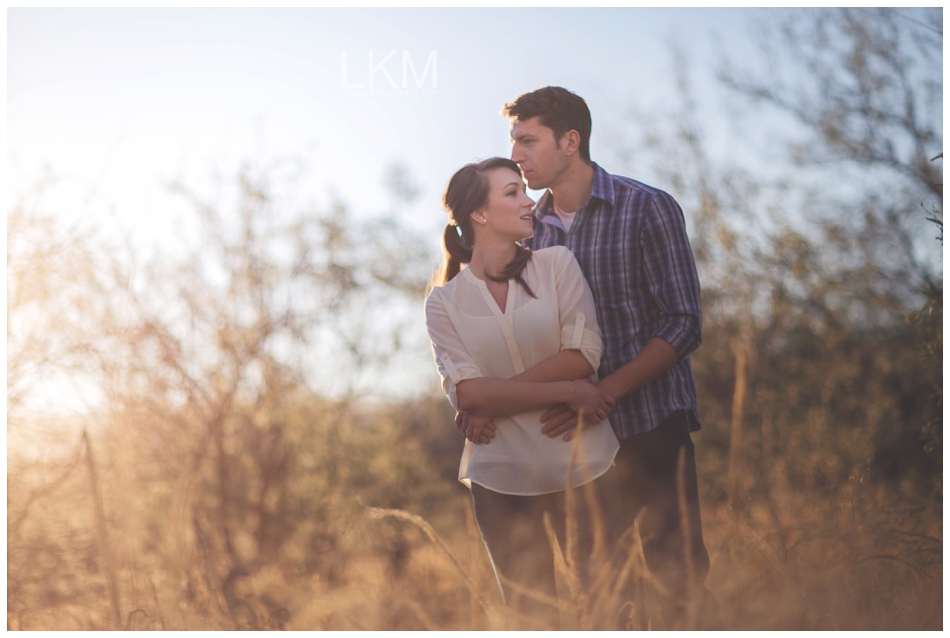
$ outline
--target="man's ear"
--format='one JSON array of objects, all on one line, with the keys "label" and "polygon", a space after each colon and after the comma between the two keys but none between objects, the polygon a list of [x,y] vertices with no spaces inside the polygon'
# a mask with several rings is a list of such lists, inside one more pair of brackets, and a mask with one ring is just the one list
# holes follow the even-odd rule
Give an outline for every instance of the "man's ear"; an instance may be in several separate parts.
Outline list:
[{"label": "man's ear", "polygon": [[564,147],[565,154],[569,156],[577,152],[579,148],[580,140],[580,134],[575,130],[573,129],[568,131],[562,136],[561,141]]}]

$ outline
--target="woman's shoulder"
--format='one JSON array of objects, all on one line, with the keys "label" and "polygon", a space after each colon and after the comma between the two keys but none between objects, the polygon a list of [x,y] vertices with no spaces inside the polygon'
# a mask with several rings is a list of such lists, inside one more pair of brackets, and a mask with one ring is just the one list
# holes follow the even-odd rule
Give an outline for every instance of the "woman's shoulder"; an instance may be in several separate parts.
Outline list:
[{"label": "woman's shoulder", "polygon": [[559,271],[565,267],[570,268],[577,261],[570,249],[564,246],[550,246],[532,252],[532,261],[537,259],[539,267],[542,265]]},{"label": "woman's shoulder", "polygon": [[433,286],[425,300],[426,307],[433,303],[442,305],[451,300],[458,290],[459,283],[462,278],[461,273],[450,280],[439,286]]},{"label": "woman's shoulder", "polygon": [[531,251],[533,255],[543,259],[557,260],[567,254],[572,255],[571,251],[566,246],[556,245]]}]

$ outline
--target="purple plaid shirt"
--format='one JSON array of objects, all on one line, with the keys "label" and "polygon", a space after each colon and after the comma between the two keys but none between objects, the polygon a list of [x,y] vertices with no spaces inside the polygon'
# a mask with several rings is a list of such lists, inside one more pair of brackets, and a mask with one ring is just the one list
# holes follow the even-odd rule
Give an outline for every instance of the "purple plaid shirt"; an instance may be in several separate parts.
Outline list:
[{"label": "purple plaid shirt", "polygon": [[653,337],[661,337],[676,350],[681,359],[669,371],[619,400],[609,418],[618,438],[622,439],[653,429],[675,411],[685,410],[691,431],[699,430],[696,393],[689,355],[701,342],[701,309],[699,280],[686,232],[684,215],[675,200],[666,193],[628,178],[610,175],[593,162],[594,178],[590,199],[577,213],[568,233],[553,210],[550,191],[535,206],[534,237],[523,241],[528,248],[537,249],[563,244],[573,252],[592,290],[605,346],[598,375],[604,378],[635,358]]}]

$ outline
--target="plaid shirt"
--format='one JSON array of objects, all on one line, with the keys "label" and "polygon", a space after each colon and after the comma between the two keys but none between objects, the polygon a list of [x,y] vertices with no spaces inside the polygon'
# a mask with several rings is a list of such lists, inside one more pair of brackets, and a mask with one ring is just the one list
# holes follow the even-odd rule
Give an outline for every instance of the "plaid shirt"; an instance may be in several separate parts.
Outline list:
[{"label": "plaid shirt", "polygon": [[523,243],[530,248],[539,249],[555,245],[566,245],[576,257],[592,290],[605,345],[598,376],[604,378],[635,358],[653,337],[661,337],[674,348],[681,359],[668,371],[639,389],[618,400],[609,419],[619,439],[652,430],[676,410],[685,410],[691,431],[699,430],[696,392],[689,354],[701,344],[701,313],[699,280],[686,232],[683,212],[671,195],[628,178],[610,175],[594,162],[594,179],[590,199],[577,213],[568,233],[553,210],[550,190],[544,195],[535,207],[534,236]]}]

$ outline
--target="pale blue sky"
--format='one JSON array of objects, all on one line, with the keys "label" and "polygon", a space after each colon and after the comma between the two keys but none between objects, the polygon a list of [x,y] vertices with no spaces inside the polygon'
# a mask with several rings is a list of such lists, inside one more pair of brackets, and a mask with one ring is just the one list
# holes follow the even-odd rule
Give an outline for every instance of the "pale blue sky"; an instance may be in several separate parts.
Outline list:
[{"label": "pale blue sky", "polygon": [[[65,182],[62,208],[77,208],[79,191],[113,211],[123,225],[145,237],[163,236],[169,203],[163,185],[175,177],[200,185],[213,168],[225,173],[246,159],[264,160],[285,155],[304,156],[312,166],[311,196],[319,200],[332,190],[357,210],[369,213],[385,211],[388,200],[380,185],[383,171],[393,161],[405,162],[421,188],[421,199],[412,209],[412,223],[426,231],[440,228],[439,196],[451,172],[472,159],[508,153],[507,123],[498,115],[502,104],[527,90],[552,83],[567,87],[588,99],[594,116],[593,154],[596,159],[631,105],[655,111],[674,98],[669,42],[678,41],[698,60],[710,61],[714,31],[737,57],[752,49],[746,33],[748,10],[668,9],[401,9],[201,9],[157,10],[135,9],[10,9],[8,16],[8,125],[13,191],[30,183],[44,165]],[[397,51],[384,68],[401,84],[401,53],[407,50],[419,74],[432,50],[437,54],[438,81],[435,95],[387,96],[342,95],[342,51],[347,51],[349,83],[366,83],[370,50],[378,61],[391,50]],[[390,88],[382,73],[375,74],[375,88]],[[712,79],[700,77],[700,86],[713,87]],[[423,83],[431,91],[431,75]]]},{"label": "pale blue sky", "polygon": [[[503,103],[528,90],[550,84],[565,86],[587,99],[593,113],[592,156],[610,170],[623,173],[623,167],[611,163],[611,146],[626,125],[630,107],[657,114],[676,100],[670,43],[680,43],[694,60],[696,84],[705,101],[716,99],[713,62],[718,56],[714,33],[731,56],[747,59],[754,50],[747,31],[753,11],[737,9],[291,9],[9,9],[8,14],[8,146],[10,195],[14,196],[36,183],[47,169],[58,181],[43,205],[72,223],[87,221],[130,234],[136,245],[174,247],[186,230],[190,212],[181,200],[168,194],[166,185],[174,179],[209,192],[211,175],[232,175],[242,162],[265,164],[280,157],[301,157],[310,165],[300,197],[321,205],[335,195],[349,204],[354,214],[370,216],[390,211],[390,198],[381,183],[388,164],[404,162],[420,188],[419,200],[400,212],[406,222],[431,238],[434,254],[446,216],[439,203],[444,184],[457,168],[473,159],[509,154],[508,123],[499,115]],[[439,75],[434,95],[344,95],[342,56],[346,51],[348,83],[367,83],[371,50],[377,62],[391,50],[397,51],[385,68],[401,85],[403,51],[407,51],[419,74],[433,50]],[[407,355],[399,364],[407,393],[436,384],[420,314],[416,334],[406,335]],[[375,74],[375,88],[390,89],[382,74]],[[431,74],[422,88],[432,91]]]},{"label": "pale blue sky", "polygon": [[[508,124],[500,115],[501,105],[521,93],[548,84],[565,86],[588,100],[593,116],[592,156],[611,172],[627,172],[613,151],[622,131],[631,129],[630,109],[661,115],[677,103],[671,44],[678,44],[690,57],[702,114],[718,124],[709,128],[711,151],[732,160],[767,127],[765,120],[729,122],[714,75],[721,52],[750,66],[759,60],[751,34],[751,21],[780,15],[777,9],[630,9],[8,9],[8,191],[12,197],[34,185],[47,169],[59,182],[45,200],[45,208],[71,221],[87,219],[128,232],[137,244],[175,246],[188,212],[166,189],[172,179],[206,190],[212,174],[231,176],[243,161],[264,164],[281,157],[305,158],[309,168],[301,197],[320,204],[336,194],[358,215],[378,215],[390,209],[390,199],[381,182],[387,165],[404,162],[420,188],[420,199],[400,213],[408,224],[431,237],[434,250],[446,218],[439,201],[446,181],[457,168],[473,159],[509,154]],[[433,50],[439,74],[433,95],[344,95],[342,56],[347,53],[347,82],[366,83],[370,51],[377,62],[391,50],[397,52],[385,67],[397,82],[402,83],[401,52],[407,51],[419,73]],[[407,335],[407,343],[422,343],[401,369],[411,372],[405,389],[433,386],[434,378],[420,315],[417,335]],[[375,88],[390,89],[382,74],[375,75]],[[774,169],[782,160],[776,151],[768,168]],[[669,184],[653,183],[681,197]],[[432,92],[431,74],[422,88]],[[631,177],[652,181],[651,174]]]}]

